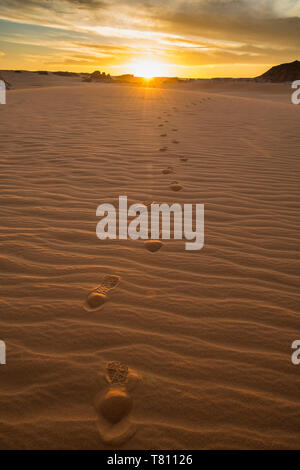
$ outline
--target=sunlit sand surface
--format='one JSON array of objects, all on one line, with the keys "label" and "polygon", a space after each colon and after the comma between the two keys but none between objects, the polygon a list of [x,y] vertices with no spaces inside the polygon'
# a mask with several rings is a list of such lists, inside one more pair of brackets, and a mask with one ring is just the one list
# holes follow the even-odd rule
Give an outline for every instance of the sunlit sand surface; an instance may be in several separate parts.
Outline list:
[{"label": "sunlit sand surface", "polygon": [[[136,88],[127,86],[82,84],[34,87],[27,86],[10,91],[0,114],[1,227],[0,288],[1,306],[0,335],[7,345],[7,366],[0,367],[0,448],[11,449],[106,449],[114,445],[124,449],[251,449],[299,448],[300,369],[291,364],[291,343],[299,337],[299,206],[300,202],[299,107],[290,105],[287,88],[239,87],[203,89],[196,85],[169,89]],[[163,241],[163,246],[146,246],[143,240],[100,241],[96,236],[96,206],[106,202],[117,204],[119,195],[128,195],[128,203],[147,201],[205,204],[205,248],[198,252],[186,252],[184,240]],[[112,377],[108,364],[117,360],[124,365],[115,384]],[[136,387],[127,386],[127,366],[140,378]],[[162,128],[157,125],[168,114]]]}]

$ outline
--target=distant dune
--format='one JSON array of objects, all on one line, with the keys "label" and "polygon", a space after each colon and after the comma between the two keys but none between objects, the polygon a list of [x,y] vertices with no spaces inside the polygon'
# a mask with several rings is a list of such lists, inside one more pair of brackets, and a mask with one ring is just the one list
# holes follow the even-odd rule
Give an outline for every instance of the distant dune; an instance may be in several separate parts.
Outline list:
[{"label": "distant dune", "polygon": [[[300,79],[300,61],[296,61],[275,66],[260,76],[255,78],[235,78],[191,79],[180,79],[176,77],[156,77],[148,82],[144,82],[143,78],[128,74],[114,77],[112,77],[104,72],[96,71],[92,73],[78,73],[58,71],[58,72],[39,71],[33,72],[18,70],[11,71],[7,70],[0,71],[3,80],[7,81],[7,85],[17,89],[22,88],[72,85],[80,83],[78,82],[91,83],[118,83],[154,87],[171,87],[185,85],[185,86],[194,84],[201,85],[203,89],[216,89],[235,88],[236,91],[240,87],[251,89],[251,84],[254,91],[259,89],[256,83],[267,82],[276,84],[289,83],[294,81]],[[271,90],[276,93],[275,88]]]},{"label": "distant dune", "polygon": [[81,82],[82,78],[80,74],[65,76],[58,75],[51,72],[47,72],[43,71],[39,72],[21,71],[14,71],[2,70],[0,72],[4,80],[5,80],[10,84],[12,88],[17,89],[33,88],[38,87],[63,86],[67,86],[77,84],[77,85]]},{"label": "distant dune", "polygon": [[132,75],[127,75],[112,77],[104,72],[96,71],[90,74],[86,73],[57,72],[39,71],[34,72],[18,70],[13,71],[9,70],[2,70],[1,72],[3,79],[15,89],[40,87],[61,86],[66,86],[77,85],[82,82],[84,86],[89,83],[107,84],[111,83],[118,84],[130,84],[136,86],[151,86],[151,87],[177,84],[179,81],[177,78],[157,77],[146,83],[142,77],[135,77]]},{"label": "distant dune", "polygon": [[274,99],[289,102],[291,91],[289,86],[279,83],[265,83],[265,81],[260,81],[249,79],[234,79],[180,80],[161,77],[149,82],[144,82],[139,78],[129,75],[111,78],[109,75],[89,74],[77,74],[66,72],[50,72],[42,71],[38,72],[20,71],[10,71],[4,70],[0,72],[4,80],[9,84],[8,88],[17,89],[15,90],[33,88],[81,86],[85,88],[90,86],[94,83],[100,86],[115,86],[119,84],[134,86],[141,86],[163,88],[172,88],[190,91],[197,90],[214,93],[232,94],[242,96],[255,96],[264,99]]}]

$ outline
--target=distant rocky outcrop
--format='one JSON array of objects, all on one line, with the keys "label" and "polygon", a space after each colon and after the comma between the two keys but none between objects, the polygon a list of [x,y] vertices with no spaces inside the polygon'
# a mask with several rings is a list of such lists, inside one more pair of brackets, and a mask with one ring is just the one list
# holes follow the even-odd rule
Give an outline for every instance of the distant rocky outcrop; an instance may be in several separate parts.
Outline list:
[{"label": "distant rocky outcrop", "polygon": [[95,71],[89,75],[85,77],[84,77],[82,81],[87,82],[111,82],[112,80],[110,74],[107,74],[104,72],[101,73],[100,71]]},{"label": "distant rocky outcrop", "polygon": [[292,82],[300,79],[300,62],[296,60],[296,61],[279,65],[273,67],[265,73],[257,78],[257,80],[262,81],[267,81],[275,83]]}]

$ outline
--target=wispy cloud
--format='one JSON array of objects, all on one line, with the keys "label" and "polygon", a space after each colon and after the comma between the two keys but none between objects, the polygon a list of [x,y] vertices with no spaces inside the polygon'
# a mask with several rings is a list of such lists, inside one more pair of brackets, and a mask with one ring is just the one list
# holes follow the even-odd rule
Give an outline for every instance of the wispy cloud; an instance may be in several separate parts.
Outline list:
[{"label": "wispy cloud", "polygon": [[4,44],[14,44],[16,56],[19,48],[33,46],[31,51],[26,50],[27,55],[41,59],[43,51],[35,51],[34,48],[44,48],[44,63],[52,64],[62,63],[66,65],[86,67],[99,64],[108,66],[125,65],[131,57],[144,54],[156,54],[163,57],[165,61],[181,68],[185,67],[185,74],[188,74],[189,67],[226,64],[232,63],[233,69],[239,64],[269,64],[297,58],[300,41],[300,0],[118,0],[0,0],[0,19],[20,24],[4,31],[0,37],[1,48],[6,52]]}]

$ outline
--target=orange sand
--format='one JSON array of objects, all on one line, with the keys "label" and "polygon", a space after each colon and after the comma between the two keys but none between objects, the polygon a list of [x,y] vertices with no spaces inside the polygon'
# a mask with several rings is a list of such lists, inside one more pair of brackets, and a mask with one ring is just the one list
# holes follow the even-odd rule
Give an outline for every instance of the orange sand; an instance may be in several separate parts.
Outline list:
[{"label": "orange sand", "polygon": [[[299,449],[300,387],[300,368],[291,364],[291,343],[299,337],[299,206],[300,202],[299,107],[291,105],[287,88],[283,87],[273,97],[273,88],[254,86],[204,90],[196,84],[169,89],[150,89],[125,86],[84,84],[59,77],[41,87],[32,88],[29,74],[23,87],[20,73],[17,89],[9,92],[6,106],[1,106],[0,170],[1,174],[0,337],[7,345],[7,366],[0,366],[0,449],[104,449],[110,447],[102,433],[115,436],[114,428],[98,428],[94,399],[99,394],[111,393],[104,375],[108,361],[122,361],[140,376],[138,387],[121,393],[127,417],[136,432],[126,431],[127,421],[120,425],[120,435],[129,437],[118,444],[121,449],[283,449]],[[149,201],[205,204],[205,248],[197,253],[184,251],[184,241],[166,241],[156,254],[147,250],[143,241],[100,241],[96,236],[96,207],[105,202],[116,203],[118,195],[128,195],[129,203]],[[88,296],[97,288],[108,298],[101,308],[89,311],[85,307]],[[121,276],[117,286],[105,284],[106,275]],[[182,189],[175,193],[170,186],[175,179]],[[133,408],[128,407],[126,393],[130,394]],[[38,87],[47,77],[38,76]],[[162,172],[171,167],[172,174]]]}]

